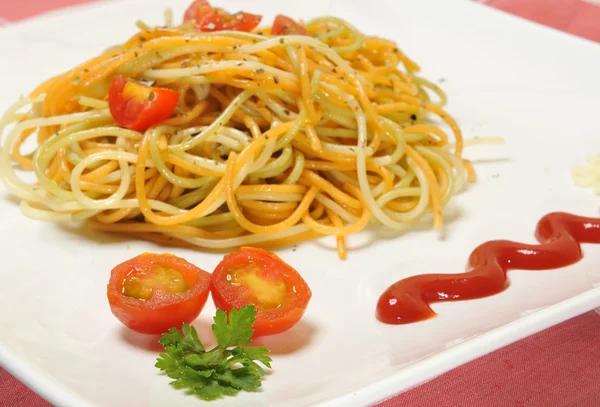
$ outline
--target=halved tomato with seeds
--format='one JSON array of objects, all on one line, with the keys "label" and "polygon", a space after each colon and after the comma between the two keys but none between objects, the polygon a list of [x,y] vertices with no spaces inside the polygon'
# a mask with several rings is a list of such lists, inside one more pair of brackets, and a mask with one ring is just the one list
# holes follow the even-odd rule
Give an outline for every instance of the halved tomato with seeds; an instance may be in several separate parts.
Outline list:
[{"label": "halved tomato with seeds", "polygon": [[180,328],[183,323],[189,323],[196,319],[206,303],[210,289],[210,274],[183,259],[170,254],[162,254],[145,253],[122,263],[113,268],[107,289],[107,295],[112,313],[125,325],[135,331],[146,334],[160,334],[166,332],[173,327]]},{"label": "halved tomato with seeds", "polygon": [[253,336],[261,336],[281,333],[291,328],[301,319],[307,307],[312,295],[310,288],[298,272],[273,253],[262,249],[249,247],[242,247],[239,251],[226,255],[213,272],[211,279],[211,290],[213,299],[217,308],[227,311],[240,308],[245,305],[254,305],[257,310],[256,321],[253,327],[255,331]]}]

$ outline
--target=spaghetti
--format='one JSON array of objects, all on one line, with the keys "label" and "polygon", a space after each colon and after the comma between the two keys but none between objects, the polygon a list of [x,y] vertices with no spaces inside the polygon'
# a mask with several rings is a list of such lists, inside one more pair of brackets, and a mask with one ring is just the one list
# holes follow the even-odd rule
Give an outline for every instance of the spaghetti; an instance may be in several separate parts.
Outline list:
[{"label": "spaghetti", "polygon": [[585,165],[579,165],[572,168],[572,179],[577,186],[584,188],[591,188],[594,194],[600,195],[600,154],[587,156]]},{"label": "spaghetti", "polygon": [[[346,258],[345,238],[372,223],[400,231],[431,214],[434,228],[442,228],[442,208],[474,175],[471,165],[462,158],[462,137],[458,125],[443,109],[447,96],[434,84],[418,76],[419,68],[392,41],[364,35],[349,23],[334,17],[317,18],[301,26],[307,35],[274,35],[269,28],[256,28],[249,32],[231,30],[202,32],[191,21],[173,27],[169,11],[167,27],[151,27],[139,22],[140,31],[129,40],[66,72],[48,80],[9,109],[0,121],[0,133],[5,139],[0,158],[0,178],[20,201],[24,215],[51,221],[79,221],[96,230],[134,235],[163,243],[188,245],[210,249],[223,249],[246,245],[264,246],[285,245],[325,235],[336,236],[339,257]],[[119,125],[109,105],[110,82],[117,75],[134,80],[139,84],[179,92],[175,109],[167,119],[141,131]],[[15,166],[32,171],[37,182],[31,185],[17,176]],[[36,149],[29,155],[22,153],[24,142],[36,136]],[[454,143],[450,144],[447,128],[453,132]]]}]

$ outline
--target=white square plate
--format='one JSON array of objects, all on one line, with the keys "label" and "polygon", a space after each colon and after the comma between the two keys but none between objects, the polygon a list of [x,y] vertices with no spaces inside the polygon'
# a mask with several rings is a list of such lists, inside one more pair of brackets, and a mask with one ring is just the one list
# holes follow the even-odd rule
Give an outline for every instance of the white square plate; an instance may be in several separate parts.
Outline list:
[{"label": "white square plate", "polygon": [[[349,20],[363,32],[391,38],[424,69],[424,76],[431,79],[446,78],[442,85],[449,95],[448,111],[458,120],[467,137],[498,136],[506,139],[506,145],[469,147],[464,155],[474,160],[479,181],[453,200],[447,214],[445,239],[428,230],[408,233],[398,238],[373,240],[368,232],[349,238],[351,248],[347,262],[339,261],[329,239],[301,244],[297,250],[280,250],[279,255],[302,272],[313,291],[313,299],[302,322],[287,333],[261,341],[273,350],[274,371],[266,377],[263,391],[213,402],[213,406],[269,405],[291,407],[319,404],[347,407],[370,404],[404,390],[495,349],[600,305],[600,247],[584,245],[585,259],[569,268],[540,272],[511,271],[511,286],[499,295],[475,301],[433,305],[439,316],[423,323],[401,326],[382,325],[373,315],[378,295],[392,282],[412,274],[462,271],[470,251],[478,244],[496,237],[534,243],[534,225],[545,214],[556,209],[594,217],[597,213],[598,199],[573,185],[569,171],[591,152],[600,152],[600,46],[511,17],[467,1],[305,0],[301,2],[227,0],[229,10],[243,9],[264,14],[265,24],[279,12],[304,19],[329,13]],[[104,289],[112,266],[141,252],[165,250],[146,242],[122,240],[33,220],[21,216],[17,203],[1,188],[0,193],[0,311],[0,363],[53,403],[63,406],[199,406],[204,402],[167,386],[169,380],[153,367],[158,349],[148,338],[128,332],[110,313]],[[189,0],[130,0],[94,4],[48,15],[1,29],[0,104],[1,110],[46,78],[69,68],[135,33],[135,19],[161,25],[164,7],[173,7],[175,17],[179,19]],[[212,270],[222,256],[187,250],[172,251],[207,270]],[[215,309],[209,304],[195,324],[204,340],[211,341],[209,323]]]}]

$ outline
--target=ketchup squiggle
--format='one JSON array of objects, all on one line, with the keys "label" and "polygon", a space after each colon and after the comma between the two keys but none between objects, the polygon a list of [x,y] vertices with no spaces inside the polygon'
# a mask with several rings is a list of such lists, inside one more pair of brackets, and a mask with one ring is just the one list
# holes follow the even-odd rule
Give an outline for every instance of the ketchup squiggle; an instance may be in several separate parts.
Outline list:
[{"label": "ketchup squiggle", "polygon": [[541,270],[559,268],[575,263],[582,258],[580,243],[600,243],[600,219],[583,217],[561,212],[546,214],[537,224],[536,237],[541,245],[531,245],[503,240],[489,241],[477,247],[472,253],[469,259],[468,271],[460,274],[426,274],[414,276],[401,280],[390,286],[380,297],[377,306],[377,318],[384,323],[393,324],[407,324],[428,319],[436,315],[429,305],[434,302],[466,300],[486,297],[499,293],[508,287],[506,272],[511,269],[534,270]]}]

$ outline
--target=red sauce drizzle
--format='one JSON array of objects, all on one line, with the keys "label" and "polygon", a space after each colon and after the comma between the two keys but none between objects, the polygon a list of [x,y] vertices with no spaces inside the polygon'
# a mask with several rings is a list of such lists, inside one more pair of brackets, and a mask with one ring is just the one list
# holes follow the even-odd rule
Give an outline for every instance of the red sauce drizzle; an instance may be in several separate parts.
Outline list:
[{"label": "red sauce drizzle", "polygon": [[414,276],[396,282],[385,291],[379,299],[377,307],[377,318],[384,323],[393,324],[407,324],[428,319],[436,315],[429,305],[433,302],[467,300],[490,296],[505,290],[509,285],[506,274],[509,269],[534,270],[541,270],[558,268],[573,264],[583,258],[580,243],[600,243],[600,218],[589,218],[558,212],[546,215],[537,223],[536,236],[541,245],[531,245],[503,240],[490,241],[482,244],[473,251],[469,259],[467,272],[459,274],[426,274]]}]

